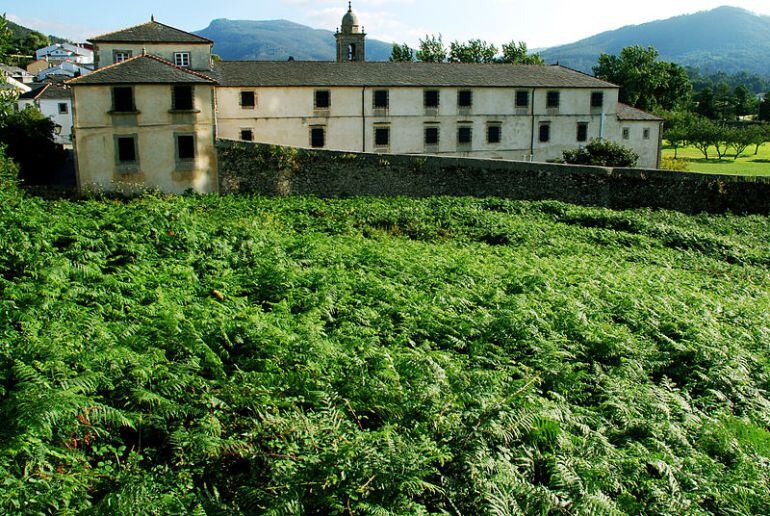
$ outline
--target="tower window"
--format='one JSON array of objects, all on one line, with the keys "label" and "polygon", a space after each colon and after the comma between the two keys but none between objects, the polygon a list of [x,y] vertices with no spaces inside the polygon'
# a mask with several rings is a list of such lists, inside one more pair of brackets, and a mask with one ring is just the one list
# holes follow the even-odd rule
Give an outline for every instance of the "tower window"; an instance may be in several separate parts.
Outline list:
[{"label": "tower window", "polygon": [[440,100],[440,94],[439,90],[426,90],[424,93],[424,107],[429,108],[438,108]]},{"label": "tower window", "polygon": [[470,108],[472,105],[472,90],[462,90],[458,92],[458,107],[463,108]]},{"label": "tower window", "polygon": [[586,142],[588,138],[588,123],[581,122],[577,124],[577,142]]},{"label": "tower window", "polygon": [[254,109],[256,105],[256,95],[254,91],[241,91],[241,105],[243,109]]},{"label": "tower window", "polygon": [[347,60],[350,61],[354,61],[356,56],[356,45],[354,44],[349,44],[348,47],[348,53]]},{"label": "tower window", "polygon": [[424,133],[424,143],[427,145],[439,145],[439,126],[426,126]]},{"label": "tower window", "polygon": [[549,91],[547,94],[547,108],[554,109],[559,108],[560,104],[560,91]]},{"label": "tower window", "polygon": [[315,93],[315,109],[326,109],[330,108],[330,90],[316,90]]},{"label": "tower window", "polygon": [[325,147],[325,127],[312,127],[310,132],[311,146],[313,148],[321,148]]},{"label": "tower window", "polygon": [[541,123],[539,129],[539,141],[542,143],[546,143],[550,141],[550,123]]},{"label": "tower window", "polygon": [[389,109],[389,90],[374,90],[373,105],[375,109]]},{"label": "tower window", "polygon": [[380,147],[386,147],[390,145],[390,131],[389,127],[375,127],[375,146]]}]

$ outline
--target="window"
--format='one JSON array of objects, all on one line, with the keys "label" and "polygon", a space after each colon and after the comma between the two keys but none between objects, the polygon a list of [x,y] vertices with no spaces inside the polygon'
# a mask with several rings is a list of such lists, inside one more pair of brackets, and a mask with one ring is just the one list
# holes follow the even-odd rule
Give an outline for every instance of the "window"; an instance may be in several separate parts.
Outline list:
[{"label": "window", "polygon": [[315,109],[329,109],[331,102],[330,90],[315,90],[315,96],[314,105]]},{"label": "window", "polygon": [[128,50],[113,50],[113,63],[119,63],[127,60],[132,57],[132,51]]},{"label": "window", "polygon": [[591,108],[602,108],[604,104],[604,92],[592,92],[591,97]]},{"label": "window", "polygon": [[577,142],[586,142],[588,138],[588,123],[580,122],[577,125]]},{"label": "window", "polygon": [[645,140],[649,140],[650,139],[650,135],[651,133],[649,128],[645,128],[643,131],[643,137]]},{"label": "window", "polygon": [[556,91],[549,91],[547,94],[547,108],[552,109],[559,108],[560,104],[560,92]]},{"label": "window", "polygon": [[117,148],[117,160],[119,164],[132,164],[137,162],[136,136],[120,136],[116,138]]},{"label": "window", "polygon": [[424,108],[438,108],[440,101],[440,92],[437,90],[425,90],[424,93]]},{"label": "window", "polygon": [[113,111],[118,112],[131,112],[135,111],[133,91],[132,87],[113,87]]},{"label": "window", "polygon": [[497,144],[501,142],[501,125],[498,123],[490,123],[487,127],[487,143],[492,144]]},{"label": "window", "polygon": [[472,127],[468,126],[462,126],[458,128],[458,145],[471,145],[472,141]]},{"label": "window", "polygon": [[470,108],[472,105],[472,91],[468,90],[460,90],[458,93],[458,107],[463,108]]},{"label": "window", "polygon": [[325,147],[325,127],[312,127],[310,136],[311,142],[311,147],[316,148],[321,148]]},{"label": "window", "polygon": [[349,44],[348,46],[347,59],[349,61],[354,61],[354,60],[356,56],[356,45],[354,44]]},{"label": "window", "polygon": [[427,145],[439,145],[439,126],[426,126],[424,132],[424,143]]},{"label": "window", "polygon": [[177,158],[181,161],[195,160],[195,137],[192,135],[177,135]]},{"label": "window", "polygon": [[256,105],[256,95],[254,91],[241,91],[241,105],[243,109],[254,109]]},{"label": "window", "polygon": [[253,132],[251,129],[242,129],[240,132],[240,139],[244,141],[253,141],[254,137]]},{"label": "window", "polygon": [[629,140],[630,138],[630,128],[623,128],[622,133],[622,138],[625,140]]},{"label": "window", "polygon": [[529,106],[529,92],[525,90],[521,90],[516,92],[516,108],[525,108]]},{"label": "window", "polygon": [[193,87],[190,85],[174,85],[172,91],[172,110],[193,110]]},{"label": "window", "polygon": [[375,109],[389,109],[389,90],[374,90],[373,105]]},{"label": "window", "polygon": [[190,52],[175,52],[174,55],[174,64],[179,67],[183,67],[187,68],[190,67]]},{"label": "window", "polygon": [[387,127],[375,127],[375,147],[386,147],[390,145],[390,129]]},{"label": "window", "polygon": [[69,107],[67,103],[58,103],[58,110],[59,114],[68,114],[69,111]]},{"label": "window", "polygon": [[550,141],[550,123],[541,123],[539,129],[539,140],[542,144]]}]

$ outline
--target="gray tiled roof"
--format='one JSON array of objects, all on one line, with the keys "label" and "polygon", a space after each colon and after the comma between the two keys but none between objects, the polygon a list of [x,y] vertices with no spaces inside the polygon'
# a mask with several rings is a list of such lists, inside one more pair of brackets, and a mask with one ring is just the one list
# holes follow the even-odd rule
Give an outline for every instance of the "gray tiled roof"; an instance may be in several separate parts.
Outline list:
[{"label": "gray tiled roof", "polygon": [[69,88],[59,84],[50,84],[50,83],[35,88],[30,91],[23,94],[18,98],[22,99],[45,100],[62,100],[71,99],[72,93]]},{"label": "gray tiled roof", "polygon": [[143,42],[150,43],[212,43],[210,40],[166,25],[153,20],[147,23],[92,38],[88,40],[95,43],[104,42],[141,43]]},{"label": "gray tiled roof", "polygon": [[215,64],[214,76],[222,86],[387,86],[391,87],[406,86],[440,86],[548,88],[616,88],[617,86],[582,73],[560,66],[532,65],[434,63],[397,63],[383,62],[351,63],[291,61],[278,62],[258,61],[224,61]]},{"label": "gray tiled roof", "polygon": [[621,103],[618,103],[618,119],[622,121],[662,121],[663,119],[655,115]]},{"label": "gray tiled roof", "polygon": [[170,62],[156,56],[147,54],[138,56],[128,60],[101,68],[89,74],[67,81],[67,84],[77,85],[133,84],[209,83],[213,85],[215,81],[206,75],[179,67]]}]

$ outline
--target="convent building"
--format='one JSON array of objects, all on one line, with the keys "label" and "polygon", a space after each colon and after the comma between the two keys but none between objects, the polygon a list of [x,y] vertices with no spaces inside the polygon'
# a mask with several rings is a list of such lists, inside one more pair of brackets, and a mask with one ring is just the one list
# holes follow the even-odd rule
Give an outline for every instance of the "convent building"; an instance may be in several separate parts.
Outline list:
[{"label": "convent building", "polygon": [[213,42],[155,21],[93,38],[96,71],[70,81],[74,96],[74,133],[79,187],[109,190],[128,187],[153,188],[172,193],[188,191],[217,192],[217,139],[241,140],[289,146],[357,152],[436,155],[534,161],[560,159],[564,150],[577,148],[593,139],[614,140],[640,154],[639,167],[656,168],[660,157],[661,119],[618,102],[618,86],[561,66],[538,65],[366,62],[366,36],[356,14],[349,8],[337,33],[337,62],[311,62],[221,61],[212,56]]}]

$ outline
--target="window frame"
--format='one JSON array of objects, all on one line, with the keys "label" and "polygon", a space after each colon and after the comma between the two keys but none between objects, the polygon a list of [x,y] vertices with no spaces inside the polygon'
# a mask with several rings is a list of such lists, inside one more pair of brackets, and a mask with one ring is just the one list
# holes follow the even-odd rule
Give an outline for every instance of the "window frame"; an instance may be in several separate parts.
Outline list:
[{"label": "window frame", "polygon": [[[457,143],[458,147],[472,147],[473,141],[473,128],[472,124],[466,123],[464,124],[459,124],[457,130]],[[467,141],[463,141],[462,137],[465,131],[467,131]]]},{"label": "window frame", "polygon": [[[326,126],[318,125],[314,126],[310,126],[309,131],[309,142],[311,148],[320,149],[326,148],[327,141],[326,134]],[[321,145],[315,145],[315,141],[314,134],[315,131],[321,131],[321,135],[322,141]]]},{"label": "window frame", "polygon": [[[577,128],[576,141],[579,143],[586,143],[588,140],[588,136],[589,122],[577,122]],[[581,135],[581,131],[585,133]],[[582,135],[582,140],[581,138]]]},{"label": "window frame", "polygon": [[[440,106],[440,97],[441,91],[437,89],[426,89],[423,93],[423,107],[427,109],[438,109]],[[435,104],[429,104],[429,95],[432,95],[435,94]]]},{"label": "window frame", "polygon": [[649,128],[643,128],[643,139],[646,140],[650,140],[651,138],[651,129]]},{"label": "window frame", "polygon": [[[470,110],[473,106],[473,90],[469,89],[462,89],[457,91],[457,103],[458,109],[463,110]],[[467,95],[468,101],[467,105],[462,103],[463,95]]]},{"label": "window frame", "polygon": [[[182,111],[187,112],[195,110],[195,89],[193,85],[189,84],[173,84],[172,87],[172,111]],[[189,107],[179,107],[178,102],[179,97],[178,90],[183,88],[189,90]]]},{"label": "window frame", "polygon": [[[502,122],[488,122],[486,130],[486,138],[487,144],[492,145],[497,145],[502,143]],[[492,141],[491,136],[492,130],[496,130],[497,136],[496,141]]]},{"label": "window frame", "polygon": [[[331,107],[331,90],[327,89],[319,89],[314,91],[314,110],[329,110]],[[319,94],[326,94],[326,105],[324,106],[319,104]]]},{"label": "window frame", "polygon": [[[175,160],[177,164],[186,164],[195,163],[198,157],[197,140],[195,133],[185,132],[181,132],[179,133],[174,133],[175,147]],[[181,157],[182,146],[180,142],[181,138],[192,138],[192,157]]]},{"label": "window frame", "polygon": [[[389,125],[375,125],[373,129],[374,145],[375,148],[389,148],[391,144],[391,131]],[[378,142],[378,137],[382,134],[386,134],[386,143],[382,143]]]},{"label": "window frame", "polygon": [[[252,90],[240,90],[240,103],[241,109],[247,110],[248,109],[256,109],[258,101],[257,95],[256,91]],[[244,104],[244,95],[250,95],[252,99],[252,104]]]},{"label": "window frame", "polygon": [[[388,110],[390,107],[390,98],[389,93],[391,92],[387,89],[379,89],[373,90],[372,99],[372,103],[373,109],[378,110]],[[378,100],[382,100],[382,96],[384,93],[384,105],[378,105]]]},{"label": "window frame", "polygon": [[[188,69],[191,67],[191,52],[187,51],[180,51],[178,52],[174,52],[173,57],[173,62],[175,66]],[[186,57],[187,64],[180,63],[178,58],[182,58],[181,61],[184,61]]]},{"label": "window frame", "polygon": [[538,143],[551,143],[551,122],[540,122],[538,132]]},{"label": "window frame", "polygon": [[[424,125],[423,137],[423,141],[425,146],[437,147],[440,143],[440,126],[435,124]],[[428,131],[435,131],[435,142],[428,142]]]},{"label": "window frame", "polygon": [[[604,108],[604,101],[605,95],[603,91],[593,91],[591,94],[590,105],[591,109],[600,109]],[[597,101],[598,98],[598,103]]]},{"label": "window frame", "polygon": [[[116,134],[114,137],[114,149],[115,155],[114,159],[117,172],[121,174],[132,173],[138,172],[139,168],[139,155],[138,134]],[[121,160],[121,140],[130,140],[132,141],[133,160]]]},{"label": "window frame", "polygon": [[[515,107],[518,109],[529,108],[530,104],[530,91],[526,90],[517,90],[515,94]],[[524,103],[520,102],[522,94],[524,97]]]},{"label": "window frame", "polygon": [[[115,64],[123,62],[133,58],[133,50],[127,50],[113,49],[112,56],[113,54],[113,63]],[[120,59],[118,59],[118,56],[124,56]]]},{"label": "window frame", "polygon": [[[135,92],[134,87],[130,86],[118,85],[111,88],[112,100],[112,113],[137,113],[136,105]],[[126,107],[124,106],[119,106],[118,99],[119,98],[118,91],[126,91],[130,92],[130,96],[131,106],[129,110],[123,109],[119,109],[119,107]]]},{"label": "window frame", "polygon": [[546,108],[552,110],[560,108],[561,100],[561,92],[558,90],[548,90],[546,97]]},{"label": "window frame", "polygon": [[69,107],[68,103],[64,102],[59,102],[58,105],[58,114],[61,115],[65,115],[69,114]]},{"label": "window frame", "polygon": [[[246,141],[253,142],[254,140],[254,133],[253,129],[247,128],[243,128],[238,132],[240,132],[239,136],[241,141]],[[246,138],[244,137],[245,133],[248,133],[250,137]]]},{"label": "window frame", "polygon": [[622,139],[627,141],[630,140],[630,134],[631,132],[630,127],[623,127],[622,130]]}]

